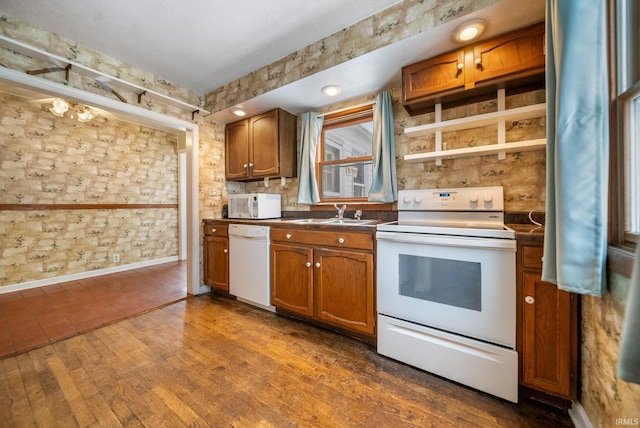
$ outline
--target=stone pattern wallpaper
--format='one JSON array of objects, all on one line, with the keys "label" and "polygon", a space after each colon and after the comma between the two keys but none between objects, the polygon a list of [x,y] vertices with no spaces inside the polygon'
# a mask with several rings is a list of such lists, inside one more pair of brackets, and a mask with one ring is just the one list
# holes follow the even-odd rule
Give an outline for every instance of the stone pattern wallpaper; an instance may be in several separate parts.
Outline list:
[{"label": "stone pattern wallpaper", "polygon": [[207,94],[205,98],[205,107],[211,111],[219,111],[298,80],[388,45],[436,27],[457,18],[500,2],[497,0],[405,0],[377,14],[367,18],[306,47]]},{"label": "stone pattern wallpaper", "polygon": [[[437,26],[452,19],[494,4],[499,0],[405,0],[394,7],[343,30],[209,93],[202,97],[161,78],[81,46],[74,42],[49,33],[0,13],[0,34],[10,37],[198,106],[203,101],[207,110],[218,111],[378,48]],[[430,122],[429,114],[409,118],[399,105],[399,88],[393,88],[398,164],[399,188],[474,185],[478,183],[505,183],[507,211],[544,210],[544,151],[511,155],[499,162],[492,156],[446,161],[438,168],[432,163],[407,165],[399,158],[404,154],[430,148],[430,141],[410,140],[401,134],[404,127]],[[628,278],[618,278],[612,292],[601,299],[586,297],[583,303],[581,354],[582,358],[581,391],[579,399],[595,427],[614,427],[616,418],[637,417],[640,400],[640,387],[620,381],[615,374],[626,292],[622,291],[628,288]],[[223,157],[224,125],[215,123],[207,118],[196,117],[200,130],[200,218],[218,217],[228,192],[257,191],[282,192],[286,209],[307,210],[308,206],[298,206],[296,202],[297,181],[288,179],[284,187],[280,187],[279,180],[273,181],[267,189],[260,183],[223,183],[224,167]],[[533,138],[543,132],[543,123],[524,121],[510,125],[508,131],[513,140]],[[28,61],[20,55],[0,50],[0,65],[23,71],[48,66]],[[191,121],[190,114],[156,101],[143,98],[142,107]],[[448,144],[476,144],[494,131],[486,128],[448,138]],[[69,85],[91,92],[106,95],[94,83],[73,74]],[[457,117],[493,107],[485,102],[443,113]],[[540,102],[541,94],[532,93],[523,99],[518,97],[508,101],[511,106]],[[53,74],[42,77],[61,82],[61,76]],[[130,102],[136,102],[136,94],[124,93]],[[1,224],[0,230],[3,234],[7,225]],[[331,106],[330,110],[348,106]],[[354,105],[362,100],[353,100]]]},{"label": "stone pattern wallpaper", "polygon": [[[0,204],[177,204],[177,143],[175,134],[100,117],[83,124],[68,116],[56,117],[48,111],[50,103],[27,102],[12,95],[0,94]],[[156,208],[151,209],[129,209],[0,211],[0,286],[14,284],[178,255],[177,208]],[[113,254],[120,255],[120,262],[113,262]]]},{"label": "stone pattern wallpaper", "polygon": [[581,347],[582,353],[581,376],[582,384],[580,401],[586,410],[592,423],[597,427],[611,427],[623,425],[616,421],[620,418],[637,422],[640,417],[640,385],[623,381],[617,375],[618,357],[627,296],[629,285],[629,279],[614,273],[608,279],[609,292],[601,298],[590,296],[582,296],[582,340]]},{"label": "stone pattern wallpaper", "polygon": [[[401,88],[395,88],[392,92],[394,111],[397,177],[399,189],[493,186],[503,186],[505,193],[505,210],[512,212],[545,212],[545,150],[540,150],[507,154],[505,160],[499,160],[497,155],[476,156],[459,159],[443,160],[441,167],[432,162],[412,163],[404,162],[403,155],[433,151],[435,143],[433,138],[409,138],[404,133],[405,128],[435,122],[435,113],[410,116],[401,104]],[[497,143],[497,125],[442,134],[449,149]],[[283,201],[283,209],[298,211],[308,210],[309,206],[297,204],[297,179],[287,179],[284,188],[278,179],[271,180],[267,189],[262,181],[246,183],[246,190],[252,192],[281,193]],[[545,138],[545,117],[507,123],[506,129],[507,141],[512,142],[532,139]],[[443,121],[497,111],[496,99],[443,110]],[[506,108],[513,108],[546,102],[544,90],[537,90],[506,97]],[[372,100],[368,98],[352,101],[351,106]],[[340,109],[343,105],[335,105],[326,111]]]}]

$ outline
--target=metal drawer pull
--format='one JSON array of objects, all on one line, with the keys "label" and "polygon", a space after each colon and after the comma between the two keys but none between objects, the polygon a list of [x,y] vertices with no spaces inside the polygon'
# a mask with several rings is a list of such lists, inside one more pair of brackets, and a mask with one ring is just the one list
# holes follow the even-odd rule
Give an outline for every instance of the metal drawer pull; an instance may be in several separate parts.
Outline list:
[{"label": "metal drawer pull", "polygon": [[526,296],[525,299],[524,299],[527,304],[533,304],[535,302],[535,298],[531,296]]},{"label": "metal drawer pull", "polygon": [[482,62],[481,58],[476,58],[474,62],[475,62],[476,65],[481,65],[481,60]]},{"label": "metal drawer pull", "polygon": [[306,262],[306,266],[309,267],[311,267],[311,262]]},{"label": "metal drawer pull", "polygon": [[457,70],[462,70],[464,66],[463,63],[458,63],[457,68],[459,69]]},{"label": "metal drawer pull", "polygon": [[345,242],[344,238],[339,238],[338,241],[341,245],[343,243]]},{"label": "metal drawer pull", "polygon": [[228,249],[224,249],[223,251],[224,253],[228,253]]},{"label": "metal drawer pull", "polygon": [[211,230],[211,233],[215,233],[216,231],[215,227],[214,229],[213,227]]},{"label": "metal drawer pull", "polygon": [[288,233],[284,236],[286,236],[286,239],[291,239],[292,235]]},{"label": "metal drawer pull", "polygon": [[243,166],[245,170],[248,166],[249,165],[245,163]]},{"label": "metal drawer pull", "polygon": [[320,263],[318,262],[315,264],[316,268],[319,268],[320,267]]}]

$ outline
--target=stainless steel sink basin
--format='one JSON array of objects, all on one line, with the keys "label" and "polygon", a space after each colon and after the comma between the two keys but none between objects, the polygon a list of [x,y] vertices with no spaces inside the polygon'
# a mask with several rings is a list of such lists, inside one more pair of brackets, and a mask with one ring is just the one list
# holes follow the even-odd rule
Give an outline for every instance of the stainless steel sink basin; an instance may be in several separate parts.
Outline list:
[{"label": "stainless steel sink basin", "polygon": [[302,218],[298,219],[288,220],[288,222],[302,224],[318,224],[341,225],[347,225],[351,226],[358,225],[366,225],[371,224],[376,222],[376,220],[361,220],[346,218]]},{"label": "stainless steel sink basin", "polygon": [[298,219],[288,220],[288,222],[297,223],[310,224],[314,223],[315,224],[319,224],[331,222],[334,219],[328,218],[300,218],[302,219]]},{"label": "stainless steel sink basin", "polygon": [[354,219],[344,218],[340,219],[336,218],[337,219],[332,219],[327,223],[329,224],[333,224],[354,225],[365,225],[370,224],[375,222],[375,220],[364,220]]}]

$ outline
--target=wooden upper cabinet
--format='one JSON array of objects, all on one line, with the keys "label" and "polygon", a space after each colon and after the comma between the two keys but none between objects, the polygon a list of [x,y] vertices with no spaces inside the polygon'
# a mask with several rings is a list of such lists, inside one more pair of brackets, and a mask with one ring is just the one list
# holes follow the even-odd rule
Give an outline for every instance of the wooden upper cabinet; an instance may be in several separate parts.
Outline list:
[{"label": "wooden upper cabinet", "polygon": [[533,84],[543,85],[545,68],[545,27],[543,22],[539,24],[456,50],[403,67],[402,71],[403,85],[403,106],[412,115],[432,111],[435,103],[460,103],[470,99],[489,94],[498,89],[504,88],[508,89]]},{"label": "wooden upper cabinet", "polygon": [[257,180],[269,177],[295,177],[297,172],[296,155],[297,143],[296,138],[297,120],[295,116],[281,109],[276,109],[271,111],[236,122],[227,125],[225,129],[226,167],[225,179],[241,181]]},{"label": "wooden upper cabinet", "polygon": [[249,125],[247,120],[238,122],[227,125],[225,129],[225,145],[226,151],[225,162],[226,180],[232,180],[243,179],[248,178],[249,141]]},{"label": "wooden upper cabinet", "polygon": [[464,61],[464,53],[461,49],[408,66],[403,69],[403,89],[405,102],[417,99],[421,97],[433,94],[440,94],[449,91],[458,91],[464,89],[465,84]]},{"label": "wooden upper cabinet", "polygon": [[468,77],[475,85],[488,84],[492,81],[508,79],[512,76],[524,77],[528,75],[544,73],[545,65],[544,23],[481,43],[473,46],[473,55],[468,58],[471,62],[466,68],[472,75]]},{"label": "wooden upper cabinet", "polygon": [[253,177],[266,177],[272,175],[277,174],[279,170],[279,155],[278,111],[277,110],[248,119],[253,144],[250,145],[250,158],[252,162],[251,172]]}]

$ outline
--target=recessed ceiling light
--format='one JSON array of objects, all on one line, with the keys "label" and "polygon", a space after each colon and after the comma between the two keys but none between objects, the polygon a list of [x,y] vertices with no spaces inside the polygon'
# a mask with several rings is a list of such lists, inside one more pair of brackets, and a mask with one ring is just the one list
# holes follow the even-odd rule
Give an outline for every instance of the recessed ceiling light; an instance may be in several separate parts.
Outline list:
[{"label": "recessed ceiling light", "polygon": [[243,110],[239,108],[235,108],[237,109],[232,110],[232,113],[237,116],[242,117],[246,115],[247,113]]},{"label": "recessed ceiling light", "polygon": [[456,29],[452,34],[452,39],[457,42],[463,43],[474,39],[478,37],[482,34],[486,27],[486,21],[482,19],[474,19],[463,24],[456,28]]},{"label": "recessed ceiling light", "polygon": [[341,88],[339,86],[335,85],[329,85],[322,88],[322,92],[326,95],[331,97],[337,95],[341,92]]}]

